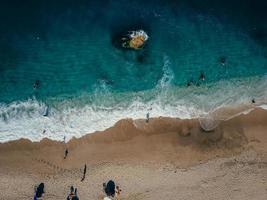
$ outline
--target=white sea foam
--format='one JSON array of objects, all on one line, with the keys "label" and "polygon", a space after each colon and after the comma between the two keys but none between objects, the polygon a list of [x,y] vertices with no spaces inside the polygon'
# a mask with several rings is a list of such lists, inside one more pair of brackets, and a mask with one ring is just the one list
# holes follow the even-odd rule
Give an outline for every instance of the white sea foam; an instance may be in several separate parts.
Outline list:
[{"label": "white sea foam", "polygon": [[158,81],[157,87],[161,89],[165,88],[171,85],[171,84],[175,77],[173,72],[170,66],[170,60],[168,56],[166,54],[163,59],[163,69],[162,67],[163,74],[162,78]]},{"label": "white sea foam", "polygon": [[127,108],[119,107],[115,109],[107,107],[97,108],[90,106],[85,106],[81,108],[76,108],[66,107],[62,110],[59,111],[51,107],[50,113],[48,117],[43,116],[45,109],[45,105],[35,100],[29,100],[24,102],[18,102],[1,108],[0,133],[0,141],[3,142],[20,138],[28,138],[34,141],[38,141],[45,137],[46,137],[56,140],[62,140],[65,135],[68,140],[72,137],[81,137],[82,135],[96,131],[100,131],[112,126],[119,120],[125,118],[131,118],[136,119],[145,117],[148,107],[150,106],[154,109],[151,111],[151,116],[155,117],[162,116],[169,116],[171,117],[182,116],[186,118],[190,118],[190,113],[186,111],[186,108],[180,107],[175,109],[171,106],[167,105],[163,107],[156,104],[156,102],[147,104],[137,101],[132,102]]},{"label": "white sea foam", "polygon": [[267,110],[267,104],[263,104],[263,105],[258,106],[263,109]]},{"label": "white sea foam", "polygon": [[[208,115],[219,109],[225,107],[232,107],[242,105],[249,105],[253,97],[259,102],[262,108],[267,109],[266,103],[267,101],[267,86],[266,77],[262,78],[257,77],[239,80],[221,81],[214,84],[197,87],[174,87],[170,84],[173,77],[169,59],[166,56],[163,68],[163,75],[156,88],[149,91],[134,93],[123,93],[117,94],[111,92],[104,82],[97,87],[94,94],[90,96],[86,95],[82,95],[78,97],[66,99],[62,101],[58,99],[53,99],[45,103],[32,99],[21,102],[14,102],[10,104],[0,104],[0,142],[4,142],[21,138],[27,138],[33,141],[38,141],[45,137],[57,140],[63,140],[65,135],[67,140],[73,137],[80,137],[85,134],[103,130],[114,125],[119,120],[126,118],[138,119],[145,118],[147,112],[150,111],[150,117],[156,117],[163,116],[186,119],[200,117],[208,119],[201,121],[210,128],[215,125],[213,122],[227,119],[222,115]],[[249,108],[241,112],[243,113],[250,112]],[[44,116],[48,110],[48,116]],[[240,113],[233,113],[236,115],[242,114]]]}]

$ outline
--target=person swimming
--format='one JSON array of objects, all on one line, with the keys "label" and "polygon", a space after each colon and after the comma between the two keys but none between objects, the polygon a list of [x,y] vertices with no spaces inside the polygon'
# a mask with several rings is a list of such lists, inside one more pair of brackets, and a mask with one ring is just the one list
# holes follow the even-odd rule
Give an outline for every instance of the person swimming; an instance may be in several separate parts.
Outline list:
[{"label": "person swimming", "polygon": [[205,79],[205,77],[204,72],[201,72],[200,75],[199,80],[204,81]]},{"label": "person swimming", "polygon": [[223,56],[219,58],[219,62],[222,66],[226,65],[226,59],[227,61],[226,57]]},{"label": "person swimming", "polygon": [[34,89],[38,89],[40,86],[40,80],[36,80],[34,84],[33,83],[33,87]]}]

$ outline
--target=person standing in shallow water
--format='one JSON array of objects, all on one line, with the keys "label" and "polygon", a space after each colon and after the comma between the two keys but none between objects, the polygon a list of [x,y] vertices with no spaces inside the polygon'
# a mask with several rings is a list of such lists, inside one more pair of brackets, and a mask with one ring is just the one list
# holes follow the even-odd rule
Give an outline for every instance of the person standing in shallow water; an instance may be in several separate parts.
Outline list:
[{"label": "person standing in shallow water", "polygon": [[149,116],[150,118],[149,114],[150,116],[149,111],[146,115],[146,123],[150,122],[149,121]]},{"label": "person standing in shallow water", "polygon": [[147,114],[146,115],[146,123],[148,123],[150,119],[150,111],[152,111],[152,107],[151,106],[148,110]]},{"label": "person standing in shallow water", "polygon": [[81,180],[82,181],[84,181],[87,170],[87,165],[85,164],[83,172],[83,176]]}]

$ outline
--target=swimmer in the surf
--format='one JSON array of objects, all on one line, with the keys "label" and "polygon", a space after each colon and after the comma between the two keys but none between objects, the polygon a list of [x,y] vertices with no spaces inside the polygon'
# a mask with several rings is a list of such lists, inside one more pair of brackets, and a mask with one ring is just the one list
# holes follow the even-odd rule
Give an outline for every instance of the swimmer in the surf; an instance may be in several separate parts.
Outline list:
[{"label": "swimmer in the surf", "polygon": [[40,86],[40,80],[36,80],[34,84],[33,83],[33,87],[34,89],[38,89]]},{"label": "swimmer in the surf", "polygon": [[192,77],[187,83],[187,87],[192,86],[194,83]]},{"label": "swimmer in the surf", "polygon": [[222,66],[225,66],[226,64],[226,57],[223,56],[219,58],[219,61]]},{"label": "swimmer in the surf", "polygon": [[199,80],[204,81],[205,80],[205,76],[203,72],[201,72],[200,75]]}]

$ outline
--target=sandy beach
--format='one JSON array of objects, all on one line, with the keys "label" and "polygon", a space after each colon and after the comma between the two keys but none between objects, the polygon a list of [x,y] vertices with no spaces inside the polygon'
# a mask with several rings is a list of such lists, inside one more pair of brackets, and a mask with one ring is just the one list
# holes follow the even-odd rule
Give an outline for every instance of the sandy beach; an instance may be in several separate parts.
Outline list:
[{"label": "sandy beach", "polygon": [[[112,200],[267,200],[267,11],[267,0],[218,1],[210,0],[155,0],[151,1],[135,0],[83,0],[79,1],[37,0],[0,0],[0,200],[35,200],[40,196],[44,200],[108,200],[115,192],[116,186],[120,186],[121,194]],[[74,195],[77,187],[78,198],[67,198]]]},{"label": "sandy beach", "polygon": [[[26,139],[0,144],[0,200],[33,199],[34,185],[45,182],[45,200],[65,199],[71,185],[78,188],[79,199],[103,199],[102,183],[111,179],[122,188],[122,192],[119,199],[139,200],[155,200],[210,199],[263,200],[267,199],[267,111],[258,108],[246,115],[241,115],[227,121],[222,122],[214,131],[204,132],[200,127],[198,119],[186,120],[167,118],[154,118],[147,123],[143,120],[137,120],[125,119],[118,122],[106,131],[90,134],[78,139],[74,138],[67,143],[52,141],[44,138],[41,142],[32,142]],[[85,180],[81,182],[82,172],[84,164],[87,164],[87,172]],[[68,157],[63,159],[66,146],[69,151]]]}]

